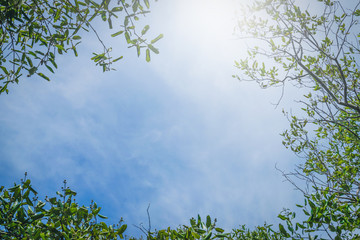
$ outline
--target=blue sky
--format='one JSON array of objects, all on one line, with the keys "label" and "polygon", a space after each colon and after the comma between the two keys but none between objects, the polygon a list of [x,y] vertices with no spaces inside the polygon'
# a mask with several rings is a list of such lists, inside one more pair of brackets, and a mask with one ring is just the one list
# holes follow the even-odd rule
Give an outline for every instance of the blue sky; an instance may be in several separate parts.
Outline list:
[{"label": "blue sky", "polygon": [[[147,223],[146,209],[149,203],[153,228],[157,228],[187,224],[191,217],[210,215],[217,218],[219,225],[229,229],[244,224],[251,226],[276,221],[276,217],[283,207],[293,207],[300,195],[281,176],[275,169],[275,164],[285,170],[292,170],[298,159],[282,146],[280,133],[288,127],[287,121],[281,112],[282,108],[289,110],[296,105],[293,100],[299,94],[293,89],[287,89],[284,99],[276,109],[272,103],[277,102],[281,94],[280,89],[261,90],[256,83],[239,82],[230,76],[240,72],[233,66],[235,60],[246,56],[247,43],[232,36],[234,4],[231,0],[207,1],[174,0],[154,2],[151,14],[144,19],[150,23],[153,37],[162,32],[165,37],[158,44],[160,55],[152,55],[152,63],[146,63],[143,55],[137,59],[135,50],[125,48],[123,38],[112,39],[105,37],[106,42],[114,48],[114,55],[123,54],[126,58],[115,66],[117,71],[104,73],[89,60],[94,49],[101,47],[92,34],[86,34],[79,48],[80,57],[74,58],[71,54],[58,58],[58,69],[50,82],[35,78],[25,78],[16,86],[11,86],[9,95],[0,95],[0,184],[9,186],[23,177],[23,173],[27,171],[36,189],[44,195],[53,195],[61,188],[63,179],[67,179],[69,187],[78,192],[78,201],[89,206],[91,198],[103,207],[103,214],[109,217],[109,222],[116,223],[122,216],[129,225],[129,234],[140,234],[131,224]],[[111,34],[106,30],[100,30],[101,35]]]}]

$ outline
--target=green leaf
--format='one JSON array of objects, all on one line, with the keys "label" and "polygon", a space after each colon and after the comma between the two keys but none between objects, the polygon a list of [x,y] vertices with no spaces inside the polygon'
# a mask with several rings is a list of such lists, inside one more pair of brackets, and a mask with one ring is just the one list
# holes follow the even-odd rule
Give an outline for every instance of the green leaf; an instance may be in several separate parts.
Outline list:
[{"label": "green leaf", "polygon": [[197,233],[192,231],[191,233],[195,239],[200,239],[200,235]]},{"label": "green leaf", "polygon": [[29,74],[30,76],[34,74],[37,70],[37,67],[33,67],[29,69]]},{"label": "green leaf", "polygon": [[44,213],[40,213],[40,214],[35,215],[31,217],[31,221],[35,221],[43,217],[44,217]]},{"label": "green leaf", "polygon": [[9,83],[8,81],[2,88],[0,85],[0,94],[4,92],[8,93],[8,91],[7,87]]},{"label": "green leaf", "polygon": [[109,17],[108,20],[109,28],[112,29],[113,28],[112,23],[111,17]]},{"label": "green leaf", "polygon": [[127,27],[129,23],[129,18],[127,15],[124,20],[124,26]]},{"label": "green leaf", "polygon": [[114,59],[113,62],[116,62],[120,60],[121,59],[123,59],[123,56],[121,56],[119,57]]},{"label": "green leaf", "polygon": [[111,12],[118,12],[123,10],[123,7],[116,7],[112,8]]},{"label": "green leaf", "polygon": [[162,38],[163,38],[163,34],[160,34],[160,35],[156,37],[156,38],[151,41],[151,44],[153,44]]},{"label": "green leaf", "polygon": [[211,225],[211,217],[208,215],[206,219],[206,226],[208,229]]},{"label": "green leaf", "polygon": [[125,38],[128,44],[132,42],[131,41],[130,36],[128,32],[125,32]]},{"label": "green leaf", "polygon": [[111,37],[115,37],[122,34],[124,31],[119,31],[113,34],[111,34]]},{"label": "green leaf", "polygon": [[11,208],[10,210],[13,214],[14,213],[20,208],[21,204],[21,202],[17,202],[17,200]]},{"label": "green leaf", "polygon": [[48,69],[50,71],[53,73],[54,73],[54,71],[50,66],[46,65],[45,65]]},{"label": "green leaf", "polygon": [[140,46],[138,45],[136,46],[137,50],[137,55],[139,58],[140,54]]},{"label": "green leaf", "polygon": [[113,62],[115,62],[122,59],[124,57],[122,56],[121,56],[117,58],[112,61]]},{"label": "green leaf", "polygon": [[127,228],[127,225],[125,224],[123,225],[118,229],[117,234],[119,235],[124,233]]},{"label": "green leaf", "polygon": [[42,232],[41,231],[40,236],[42,239],[43,240],[47,240],[47,239],[45,235],[46,234]]},{"label": "green leaf", "polygon": [[149,9],[150,7],[149,1],[148,0],[144,0],[144,2],[147,8]]},{"label": "green leaf", "polygon": [[218,238],[223,238],[228,237],[228,234],[216,234],[215,237]]},{"label": "green leaf", "polygon": [[66,240],[70,240],[70,239],[66,232],[62,232],[62,234],[65,238]]},{"label": "green leaf", "polygon": [[206,230],[199,228],[194,228],[194,229],[197,233],[202,234],[206,233]]},{"label": "green leaf", "polygon": [[72,48],[72,49],[74,53],[75,56],[78,57],[78,55],[77,51],[75,47]]},{"label": "green leaf", "polygon": [[150,26],[148,25],[146,25],[143,29],[141,33],[142,35],[147,34],[145,33],[149,30]]},{"label": "green leaf", "polygon": [[[32,61],[30,57],[26,56],[27,61],[30,67],[33,67],[33,65]],[[36,56],[35,53],[34,55]],[[31,53],[30,51],[29,53]]]},{"label": "green leaf", "polygon": [[48,81],[50,81],[50,80],[47,76],[42,73],[37,73],[37,75],[43,78]]},{"label": "green leaf", "polygon": [[0,67],[7,76],[9,73],[6,68],[7,67],[1,66]]},{"label": "green leaf", "polygon": [[224,232],[224,229],[220,228],[215,228],[216,231],[222,233]]},{"label": "green leaf", "polygon": [[80,40],[82,38],[80,36],[76,35],[71,38],[74,40]]},{"label": "green leaf", "polygon": [[149,62],[150,62],[150,50],[148,49],[146,49],[146,61]]},{"label": "green leaf", "polygon": [[57,68],[57,64],[56,63],[53,59],[49,59],[49,60],[55,68]]},{"label": "green leaf", "polygon": [[134,13],[136,13],[138,9],[138,3],[136,0],[133,4],[132,8]]},{"label": "green leaf", "polygon": [[212,232],[208,233],[205,237],[204,240],[209,240],[212,234]]},{"label": "green leaf", "polygon": [[289,237],[290,236],[285,229],[282,224],[279,224],[279,229],[282,234],[286,237]]},{"label": "green leaf", "polygon": [[107,219],[107,217],[103,215],[100,214],[96,215],[103,219]]},{"label": "green leaf", "polygon": [[42,209],[46,204],[45,202],[39,201],[36,206],[36,208]]},{"label": "green leaf", "polygon": [[102,13],[101,11],[101,17],[103,21],[106,21],[107,20],[106,13],[104,10]]},{"label": "green leaf", "polygon": [[150,43],[148,46],[150,50],[157,54],[159,54],[159,50],[151,45]]}]

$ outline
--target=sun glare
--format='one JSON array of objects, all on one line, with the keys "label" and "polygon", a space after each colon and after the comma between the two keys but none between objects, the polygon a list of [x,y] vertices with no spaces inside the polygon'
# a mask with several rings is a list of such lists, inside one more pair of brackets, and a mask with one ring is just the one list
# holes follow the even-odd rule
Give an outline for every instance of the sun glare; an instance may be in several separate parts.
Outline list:
[{"label": "sun glare", "polygon": [[232,38],[232,35],[235,24],[235,0],[190,0],[182,0],[177,9],[177,30],[178,32],[184,40],[203,48],[212,48],[217,45],[222,43],[224,40],[228,40]]}]

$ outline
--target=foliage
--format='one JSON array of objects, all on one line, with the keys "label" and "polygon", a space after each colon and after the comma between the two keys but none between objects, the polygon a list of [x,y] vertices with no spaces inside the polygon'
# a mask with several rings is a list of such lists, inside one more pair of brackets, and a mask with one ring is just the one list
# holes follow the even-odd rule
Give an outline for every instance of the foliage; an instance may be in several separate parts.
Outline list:
[{"label": "foliage", "polygon": [[[304,194],[304,202],[297,205],[298,211],[286,210],[277,215],[282,222],[277,226],[265,225],[251,230],[242,225],[228,233],[216,226],[208,215],[204,224],[201,219],[191,219],[189,226],[184,225],[174,229],[168,228],[153,232],[149,229],[145,232],[148,239],[311,239],[360,239],[359,227],[360,223],[360,121],[359,71],[360,37],[359,29],[360,19],[360,1],[354,2],[352,6],[345,6],[336,1],[320,0],[311,9],[297,6],[294,0],[267,0],[256,3],[244,12],[239,22],[239,30],[242,38],[249,38],[258,45],[249,50],[248,57],[235,63],[243,74],[234,76],[240,80],[257,81],[261,87],[282,86],[289,83],[308,91],[301,102],[303,106],[303,116],[294,116],[286,114],[290,122],[290,128],[283,133],[283,144],[305,160],[292,172],[282,174]],[[30,186],[30,181],[26,180],[12,188],[2,191],[0,208],[1,220],[0,230],[3,238],[14,239],[29,235],[35,239],[59,237],[79,238],[92,236],[101,237],[101,233],[110,235],[106,237],[122,236],[125,225],[111,228],[105,224],[95,222],[99,215],[95,202],[90,208],[79,207],[72,199],[75,193],[65,187],[63,193],[58,193],[61,199],[53,198],[45,200],[52,206],[47,211],[42,202],[30,199],[29,194],[37,194]],[[299,211],[303,216],[295,216]]]},{"label": "foliage", "polygon": [[271,225],[266,225],[258,227],[254,230],[250,230],[244,225],[227,233],[223,228],[216,227],[216,218],[213,222],[210,216],[207,216],[204,223],[199,215],[196,221],[193,217],[190,221],[190,225],[188,226],[184,225],[176,229],[172,229],[170,228],[163,230],[158,231],[154,233],[149,232],[148,237],[149,240],[166,240],[170,239],[173,240],[177,239],[182,240],[195,240],[200,239],[204,240],[217,239],[223,239],[234,240],[232,239],[242,240],[275,239],[279,240],[285,238],[283,233],[273,231]]},{"label": "foliage", "polygon": [[[236,62],[236,66],[242,71],[243,75],[234,76],[241,80],[257,81],[261,87],[280,86],[284,87],[286,83],[291,83],[298,87],[309,90],[302,102],[305,116],[288,116],[291,128],[283,133],[284,139],[283,144],[305,160],[293,173],[283,173],[287,179],[303,192],[305,200],[304,204],[298,205],[308,219],[296,223],[292,217],[294,213],[289,211],[278,216],[287,223],[287,231],[284,227],[278,229],[295,239],[309,238],[338,239],[350,239],[359,238],[360,214],[359,196],[360,182],[360,164],[359,160],[360,142],[359,130],[360,108],[359,88],[360,68],[358,63],[360,51],[359,39],[360,1],[345,6],[336,1],[322,0],[307,9],[297,6],[293,0],[268,0],[254,4],[239,22],[239,28],[242,38],[256,39],[261,47],[256,46],[249,50],[249,57]],[[307,185],[301,188],[296,178]]]},{"label": "foliage", "polygon": [[91,203],[90,207],[80,206],[75,200],[76,193],[66,186],[66,181],[64,181],[64,186],[61,192],[57,192],[55,197],[50,198],[46,197],[45,201],[38,200],[37,192],[32,188],[30,180],[25,177],[20,184],[15,184],[12,188],[5,189],[4,186],[0,187],[0,238],[5,240],[8,239],[72,239],[113,239],[124,238],[123,234],[127,227],[120,219],[119,225],[109,225],[98,220],[107,218],[99,213],[101,209],[95,202]]},{"label": "foliage", "polygon": [[[57,67],[56,56],[72,51],[78,57],[77,47],[80,42],[82,31],[93,31],[103,49],[101,53],[93,53],[92,60],[105,71],[111,70],[111,64],[123,58],[123,56],[114,58],[110,55],[111,49],[105,45],[94,27],[94,20],[99,19],[105,22],[112,31],[113,26],[121,28],[112,33],[112,38],[123,34],[128,45],[137,49],[138,57],[142,49],[146,49],[146,61],[150,61],[150,51],[157,54],[159,50],[152,45],[162,38],[162,34],[149,42],[145,36],[150,27],[146,25],[140,33],[136,31],[135,22],[149,12],[150,5],[148,0],[118,0],[117,4],[110,0],[102,0],[101,3],[91,0],[56,0],[52,1],[42,0],[0,0],[0,83],[0,94],[4,92],[8,93],[8,83],[18,83],[22,76],[31,76],[35,74],[49,81],[51,79],[42,72],[46,69],[52,73]],[[119,18],[120,23],[112,23]]]}]

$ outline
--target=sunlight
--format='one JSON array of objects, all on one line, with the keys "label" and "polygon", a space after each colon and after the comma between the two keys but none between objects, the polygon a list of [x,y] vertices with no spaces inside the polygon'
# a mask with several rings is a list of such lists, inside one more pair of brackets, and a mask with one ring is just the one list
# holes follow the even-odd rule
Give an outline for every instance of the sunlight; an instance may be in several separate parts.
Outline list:
[{"label": "sunlight", "polygon": [[200,0],[194,1],[184,0],[179,3],[176,10],[177,23],[176,30],[177,32],[184,41],[188,42],[195,47],[199,47],[205,50],[209,50],[215,48],[220,44],[224,44],[224,41],[232,38],[233,29],[235,25],[235,0]]}]

